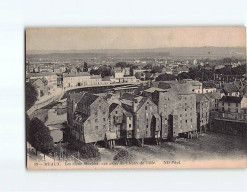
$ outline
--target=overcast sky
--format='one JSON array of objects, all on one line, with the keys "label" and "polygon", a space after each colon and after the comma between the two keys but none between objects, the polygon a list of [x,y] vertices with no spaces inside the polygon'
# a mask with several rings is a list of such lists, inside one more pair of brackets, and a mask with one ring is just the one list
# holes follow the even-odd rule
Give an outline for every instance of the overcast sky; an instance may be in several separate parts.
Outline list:
[{"label": "overcast sky", "polygon": [[76,50],[99,49],[142,49],[166,47],[200,47],[204,46],[227,47],[245,47],[246,41],[246,33],[244,27],[195,27],[197,28],[187,27],[179,28],[173,27],[168,28],[32,28],[26,29],[26,50]]}]

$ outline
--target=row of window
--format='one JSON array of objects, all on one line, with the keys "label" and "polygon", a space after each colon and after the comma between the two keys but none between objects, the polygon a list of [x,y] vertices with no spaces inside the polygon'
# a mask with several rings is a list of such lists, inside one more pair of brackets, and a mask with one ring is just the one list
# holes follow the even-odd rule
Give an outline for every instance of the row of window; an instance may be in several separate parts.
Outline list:
[{"label": "row of window", "polygon": [[[186,120],[184,120],[185,123],[189,123],[188,122],[187,118]],[[183,123],[183,120],[180,120],[180,123]],[[189,120],[192,122],[193,122],[193,119]]]},{"label": "row of window", "polygon": [[[235,103],[235,106],[238,107],[239,105],[239,103]],[[222,106],[226,105],[225,104],[222,100]],[[231,106],[231,103],[228,102],[228,106]]]}]

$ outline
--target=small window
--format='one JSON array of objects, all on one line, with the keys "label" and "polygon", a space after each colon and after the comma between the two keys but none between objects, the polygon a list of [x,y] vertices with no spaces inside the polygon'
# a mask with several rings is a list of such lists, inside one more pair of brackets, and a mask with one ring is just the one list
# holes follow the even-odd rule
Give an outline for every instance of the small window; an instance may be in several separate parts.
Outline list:
[{"label": "small window", "polygon": [[146,128],[148,128],[148,125],[146,125]]},{"label": "small window", "polygon": [[115,113],[118,114],[117,110]]},{"label": "small window", "polygon": [[193,119],[191,119],[191,122],[193,122]]},{"label": "small window", "polygon": [[187,123],[187,120],[184,121]]},{"label": "small window", "polygon": [[103,121],[105,121],[105,118],[103,118]]},{"label": "small window", "polygon": [[103,116],[105,113],[105,111],[103,111]]},{"label": "small window", "polygon": [[145,106],[145,110],[147,110],[147,106]]},{"label": "small window", "polygon": [[131,128],[131,124],[129,124],[129,128]]}]

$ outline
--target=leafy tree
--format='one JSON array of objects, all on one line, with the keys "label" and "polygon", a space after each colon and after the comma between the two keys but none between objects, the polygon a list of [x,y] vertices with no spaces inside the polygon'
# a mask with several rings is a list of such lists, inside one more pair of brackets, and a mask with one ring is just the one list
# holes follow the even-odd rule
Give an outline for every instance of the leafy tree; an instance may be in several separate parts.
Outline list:
[{"label": "leafy tree", "polygon": [[106,76],[112,76],[112,68],[109,66],[103,65],[105,66],[100,66],[97,70],[91,69],[90,73],[92,76],[92,74],[96,75],[100,75],[100,73],[103,78]]},{"label": "leafy tree", "polygon": [[81,144],[79,151],[80,152],[80,156],[83,158],[91,158],[100,157],[100,153],[97,147],[92,144]]},{"label": "leafy tree", "polygon": [[134,76],[133,75],[133,73],[135,69],[138,69],[138,66],[134,65],[130,65],[130,75]]},{"label": "leafy tree", "polygon": [[156,79],[156,81],[167,81],[176,80],[176,76],[171,74],[165,74],[167,73],[159,75]]},{"label": "leafy tree", "polygon": [[29,82],[27,84],[26,82],[25,93],[25,98],[26,106],[26,110],[28,110],[34,105],[37,100],[38,93],[37,92],[34,86]]},{"label": "leafy tree", "polygon": [[30,133],[29,134],[30,123],[30,119],[28,115],[26,113],[25,115],[25,119],[26,123],[25,121],[26,133],[26,140],[29,141],[29,137]]},{"label": "leafy tree", "polygon": [[141,73],[137,72],[137,74],[136,72],[134,76],[138,79],[141,79]]},{"label": "leafy tree", "polygon": [[120,67],[123,68],[131,66],[125,62],[118,62],[117,64],[116,62],[116,67]]},{"label": "leafy tree", "polygon": [[84,62],[83,72],[88,72],[88,67],[87,62]]},{"label": "leafy tree", "polygon": [[142,68],[145,69],[152,69],[153,65],[152,67],[152,63],[151,65],[150,63],[146,65]]},{"label": "leafy tree", "polygon": [[162,73],[163,66],[154,66],[151,71],[151,73]]},{"label": "leafy tree", "polygon": [[44,128],[42,129],[35,134],[34,138],[35,138],[33,147],[36,149],[36,153],[37,151],[41,151],[44,155],[50,153],[52,150],[53,152],[54,146],[53,139],[50,135],[49,129],[46,129]]},{"label": "leafy tree", "polygon": [[184,72],[180,73],[178,76],[178,80],[189,79],[191,79],[190,75],[188,73]]},{"label": "leafy tree", "polygon": [[50,135],[50,131],[45,125],[42,121],[35,117],[30,122],[29,128],[27,133],[27,137],[30,144],[36,149],[36,154],[38,150],[45,154],[49,153],[53,149],[54,145],[53,144],[53,140],[51,136]]}]

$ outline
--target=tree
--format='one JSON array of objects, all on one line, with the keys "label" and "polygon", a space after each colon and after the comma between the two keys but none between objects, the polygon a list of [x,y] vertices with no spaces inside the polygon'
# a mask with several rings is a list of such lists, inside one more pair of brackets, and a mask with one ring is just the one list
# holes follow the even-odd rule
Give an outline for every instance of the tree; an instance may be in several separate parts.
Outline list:
[{"label": "tree", "polygon": [[88,67],[87,62],[84,62],[83,72],[88,72]]},{"label": "tree", "polygon": [[28,115],[26,113],[25,118],[26,123],[25,121],[26,133],[26,139],[29,143],[30,141],[29,140],[30,132],[29,134],[30,124],[30,119]]},{"label": "tree", "polygon": [[160,75],[156,78],[156,81],[167,81],[176,80],[176,76],[171,74],[165,74],[167,73]]},{"label": "tree", "polygon": [[151,71],[151,73],[162,73],[163,66],[154,66]]},{"label": "tree", "polygon": [[50,135],[50,131],[45,125],[42,121],[35,117],[30,122],[29,129],[27,135],[29,143],[36,149],[36,155],[38,150],[46,154],[53,150],[54,145],[53,144],[53,140],[51,136]]},{"label": "tree", "polygon": [[130,67],[128,66],[130,65],[125,62],[118,62],[117,64],[116,62],[116,67],[122,67],[120,68]]},{"label": "tree", "polygon": [[97,147],[92,144],[81,144],[80,149],[79,147],[80,156],[83,158],[91,158],[100,157],[100,153]]},{"label": "tree", "polygon": [[34,105],[37,100],[38,93],[37,92],[34,86],[29,82],[27,84],[26,82],[25,93],[25,98],[26,106],[26,110],[28,110]]},{"label": "tree", "polygon": [[51,152],[52,150],[53,152],[54,146],[53,139],[50,135],[49,129],[47,128],[48,129],[42,128],[44,129],[41,129],[35,134],[34,139],[34,143],[33,147],[36,149],[36,154],[37,152],[37,151],[41,151],[44,155],[45,158],[45,154],[47,154]]},{"label": "tree", "polygon": [[178,80],[189,79],[191,79],[189,74],[185,72],[183,72],[178,75]]},{"label": "tree", "polygon": [[149,63],[149,64],[146,65],[142,68],[144,69],[148,70],[146,69],[152,69],[153,65]]}]

